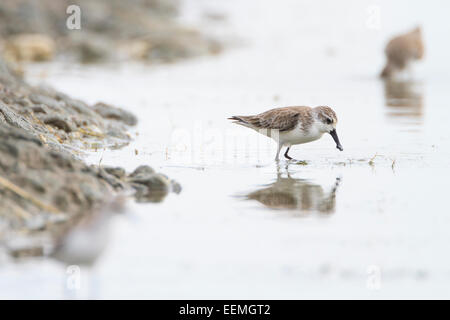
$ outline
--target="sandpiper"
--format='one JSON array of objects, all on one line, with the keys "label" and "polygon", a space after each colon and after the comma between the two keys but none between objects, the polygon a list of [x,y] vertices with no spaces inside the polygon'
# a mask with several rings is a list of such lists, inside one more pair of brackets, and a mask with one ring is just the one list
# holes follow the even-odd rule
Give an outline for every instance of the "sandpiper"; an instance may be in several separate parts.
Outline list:
[{"label": "sandpiper", "polygon": [[424,45],[422,39],[421,27],[418,27],[408,33],[397,36],[391,39],[386,46],[385,51],[387,62],[380,76],[384,78],[388,78],[394,75],[398,71],[405,69],[411,61],[422,59],[424,54]]},{"label": "sandpiper", "polygon": [[293,106],[291,107],[275,108],[254,116],[233,116],[229,118],[233,122],[255,130],[262,134],[272,138],[278,143],[278,148],[275,160],[278,161],[281,148],[286,145],[287,149],[284,155],[286,159],[293,159],[288,155],[291,145],[301,144],[320,139],[324,133],[329,133],[333,138],[336,144],[337,149],[343,152],[343,148],[340,142],[336,130],[337,118],[335,113],[329,106],[320,106],[313,108],[306,106]]}]

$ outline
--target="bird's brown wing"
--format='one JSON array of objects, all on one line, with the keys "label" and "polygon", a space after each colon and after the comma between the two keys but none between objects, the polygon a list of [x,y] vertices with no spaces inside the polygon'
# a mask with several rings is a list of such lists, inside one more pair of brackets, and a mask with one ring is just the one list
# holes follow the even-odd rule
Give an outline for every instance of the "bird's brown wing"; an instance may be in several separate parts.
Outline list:
[{"label": "bird's brown wing", "polygon": [[239,118],[243,121],[251,125],[252,127],[260,129],[276,129],[280,131],[288,131],[293,129],[297,124],[302,114],[306,112],[306,107],[286,107],[280,108],[272,109],[258,115],[252,116],[240,116]]}]

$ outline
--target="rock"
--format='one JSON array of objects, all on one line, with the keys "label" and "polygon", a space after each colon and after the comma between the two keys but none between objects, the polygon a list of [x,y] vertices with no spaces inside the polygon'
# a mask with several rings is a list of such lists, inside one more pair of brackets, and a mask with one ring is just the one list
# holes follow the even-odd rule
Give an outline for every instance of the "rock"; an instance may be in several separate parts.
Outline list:
[{"label": "rock", "polygon": [[42,256],[44,253],[44,248],[41,246],[30,246],[32,247],[17,248],[11,249],[9,253],[11,256],[17,259],[21,258],[38,257]]},{"label": "rock", "polygon": [[12,61],[42,61],[51,60],[55,53],[55,42],[50,36],[42,34],[21,34],[9,38],[6,42],[4,51],[5,58]]},{"label": "rock", "polygon": [[31,111],[35,114],[41,113],[46,114],[50,113],[49,112],[48,108],[43,104],[38,104],[40,105],[34,105],[30,107]]},{"label": "rock", "polygon": [[179,183],[170,179],[166,176],[160,173],[156,173],[151,167],[144,165],[137,168],[128,176],[126,180],[135,191],[135,197],[138,202],[161,202],[167,195],[170,191],[177,193],[177,194],[181,192],[181,187]]},{"label": "rock", "polygon": [[47,116],[42,116],[38,118],[44,123],[48,125],[50,125],[64,131],[68,133],[74,131],[75,127],[73,123],[72,123],[68,120],[62,118],[56,115],[51,115]]},{"label": "rock", "polygon": [[132,177],[129,177],[129,181],[136,192],[135,195],[136,201],[141,202],[161,202],[167,195],[171,189],[171,181],[165,176],[161,174],[155,173],[147,173],[142,171],[136,174]]},{"label": "rock", "polygon": [[143,184],[130,182],[129,185],[136,191],[134,192],[147,193],[148,191],[148,187]]},{"label": "rock", "polygon": [[111,47],[113,47],[113,44],[103,37],[99,36],[94,33],[85,32],[81,34],[77,33],[73,33],[71,37],[70,36],[71,42],[70,46],[72,53],[76,54],[79,61],[83,63],[97,63],[108,59],[113,57],[111,51]]},{"label": "rock", "polygon": [[141,173],[129,179],[130,182],[144,185],[148,187],[149,189],[154,190],[169,190],[170,188],[170,182],[168,178],[163,175],[154,173],[152,174],[145,174]]},{"label": "rock", "polygon": [[50,151],[38,140],[19,129],[8,126],[0,126],[0,145],[7,146],[14,146],[15,151],[8,150],[3,147],[0,151],[0,175],[11,184],[25,192],[20,194],[3,184],[1,189],[4,191],[0,194],[0,211],[2,211],[2,205],[14,199],[15,206],[31,214],[35,215],[51,207],[59,211],[74,214],[82,214],[96,204],[103,202],[103,198],[112,192],[111,186],[102,179],[98,179],[97,172],[92,170],[79,160],[75,159],[69,155],[56,151]]},{"label": "rock", "polygon": [[172,180],[170,182],[171,184],[171,188],[172,192],[173,192],[177,194],[181,193],[182,189],[181,185],[177,182]]},{"label": "rock", "polygon": [[0,102],[0,113],[1,117],[0,120],[1,122],[9,124],[15,127],[20,128],[31,131],[34,130],[33,126],[29,120],[23,116],[17,113],[13,112],[9,106],[4,104],[3,102]]},{"label": "rock", "polygon": [[104,170],[111,175],[112,175],[118,179],[124,179],[126,175],[126,171],[122,168],[118,167],[103,167]]},{"label": "rock", "polygon": [[155,173],[155,170],[149,166],[147,165],[143,165],[138,167],[128,176],[131,178],[135,177],[139,175],[149,175]]},{"label": "rock", "polygon": [[151,49],[151,46],[149,42],[144,40],[132,40],[129,45],[128,48],[128,52],[130,56],[134,59],[141,60],[147,59],[148,56]]},{"label": "rock", "polygon": [[110,136],[111,137],[117,138],[121,140],[129,140],[129,136],[127,132],[126,133],[126,129],[121,126],[122,123],[117,123],[117,122],[112,125],[110,124],[109,123],[106,129],[106,135]]},{"label": "rock", "polygon": [[141,187],[137,188],[134,197],[135,195],[135,200],[140,203],[149,203],[147,202],[155,203],[162,202],[165,198],[167,196],[168,192],[167,190],[152,190],[146,187],[142,188],[142,184]]},{"label": "rock", "polygon": [[[63,111],[65,106],[64,103],[55,99],[51,95],[45,94],[45,91],[43,91],[42,94],[35,93],[31,93],[28,97],[32,103],[43,105],[46,106],[56,112],[60,112]],[[39,89],[34,90],[38,92]]]},{"label": "rock", "polygon": [[92,121],[90,122],[94,121],[95,123],[95,119],[97,116],[96,112],[84,102],[79,100],[73,99],[69,97],[65,96],[59,96],[60,99],[65,101],[67,106],[74,110],[76,112],[75,113],[83,115],[93,119],[82,119],[88,121],[86,122]]},{"label": "rock", "polygon": [[94,110],[104,118],[119,121],[131,126],[133,126],[137,124],[137,118],[131,113],[122,109],[103,103],[98,103],[93,106]]},{"label": "rock", "polygon": [[110,185],[115,189],[124,189],[124,183],[119,180],[118,178],[113,175],[108,173],[107,171],[102,168],[96,168],[97,171],[98,169],[98,176],[103,179]]}]

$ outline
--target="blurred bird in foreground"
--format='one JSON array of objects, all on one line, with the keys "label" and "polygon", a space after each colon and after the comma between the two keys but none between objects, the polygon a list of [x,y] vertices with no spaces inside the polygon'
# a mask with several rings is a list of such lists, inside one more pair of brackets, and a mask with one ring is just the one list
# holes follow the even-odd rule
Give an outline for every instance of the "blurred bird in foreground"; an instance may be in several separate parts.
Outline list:
[{"label": "blurred bird in foreground", "polygon": [[[106,201],[102,207],[85,214],[78,222],[57,239],[55,247],[51,256],[68,266],[74,266],[78,268],[84,268],[83,273],[89,273],[91,271],[90,277],[84,277],[89,288],[89,293],[93,298],[97,294],[98,288],[97,278],[92,271],[97,260],[105,250],[109,241],[109,231],[112,218],[118,213],[123,212],[125,207],[126,197],[121,195],[113,199]],[[65,284],[65,291],[68,298],[75,298],[77,294],[74,290]]]},{"label": "blurred bird in foreground", "polygon": [[390,78],[396,73],[403,70],[408,67],[411,61],[422,59],[424,54],[424,46],[422,38],[422,32],[420,27],[418,27],[407,33],[395,37],[389,41],[385,49],[385,52],[387,60],[386,64],[380,75],[383,78]]},{"label": "blurred bird in foreground", "polygon": [[337,117],[334,111],[328,106],[319,106],[314,108],[303,106],[294,107],[275,108],[257,115],[249,116],[233,116],[228,119],[235,123],[255,130],[262,134],[274,139],[278,144],[278,148],[275,160],[278,161],[281,148],[286,145],[287,149],[284,155],[286,159],[293,159],[288,155],[291,145],[301,144],[317,140],[321,138],[324,133],[329,133],[335,141],[337,150],[343,151],[343,148],[339,140],[336,129],[337,121]]}]

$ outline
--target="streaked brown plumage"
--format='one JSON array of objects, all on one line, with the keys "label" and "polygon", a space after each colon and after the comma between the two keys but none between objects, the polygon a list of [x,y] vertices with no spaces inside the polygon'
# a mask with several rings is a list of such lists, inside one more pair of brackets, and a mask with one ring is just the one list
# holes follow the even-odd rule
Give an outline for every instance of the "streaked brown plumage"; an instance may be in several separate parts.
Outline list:
[{"label": "streaked brown plumage", "polygon": [[254,116],[235,116],[229,119],[236,120],[241,120],[250,124],[254,127],[260,129],[276,129],[280,131],[285,131],[292,130],[296,126],[299,121],[302,123],[302,129],[306,130],[312,124],[313,120],[312,115],[310,111],[311,107],[285,107],[281,108],[275,108]]},{"label": "streaked brown plumage", "polygon": [[421,28],[418,27],[407,33],[395,37],[389,41],[386,47],[385,52],[387,60],[386,64],[380,76],[384,78],[388,78],[392,76],[397,72],[405,69],[411,60],[419,60],[423,58],[424,52],[424,44],[423,44]]}]

